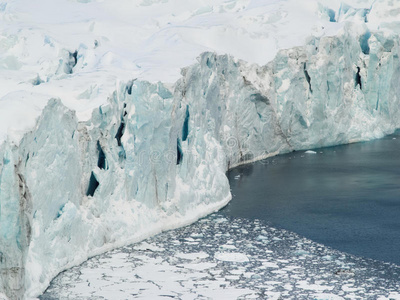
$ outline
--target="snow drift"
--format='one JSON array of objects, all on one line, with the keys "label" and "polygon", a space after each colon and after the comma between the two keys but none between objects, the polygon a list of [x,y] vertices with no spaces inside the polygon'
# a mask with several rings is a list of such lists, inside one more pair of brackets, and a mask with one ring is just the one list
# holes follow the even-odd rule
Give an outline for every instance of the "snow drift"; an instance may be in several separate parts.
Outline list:
[{"label": "snow drift", "polygon": [[311,38],[305,46],[280,51],[274,60],[265,66],[249,64],[226,55],[203,53],[197,63],[182,70],[182,76],[171,89],[161,83],[154,84],[137,80],[122,84],[110,97],[108,103],[93,111],[91,119],[83,123],[58,99],[50,99],[33,130],[25,134],[17,146],[6,140],[0,148],[0,292],[12,299],[35,297],[41,293],[57,273],[103,251],[139,240],[156,233],[192,222],[225,205],[231,198],[226,170],[234,166],[290,151],[348,143],[382,137],[400,127],[399,99],[400,87],[399,38],[395,35],[368,31],[368,27],[348,24],[340,34],[333,37]]}]

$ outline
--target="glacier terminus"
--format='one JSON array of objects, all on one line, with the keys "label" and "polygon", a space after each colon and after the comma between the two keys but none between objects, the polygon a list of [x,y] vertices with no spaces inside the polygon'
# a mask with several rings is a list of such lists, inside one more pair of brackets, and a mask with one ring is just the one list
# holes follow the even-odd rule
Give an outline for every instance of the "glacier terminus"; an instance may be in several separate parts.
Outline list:
[{"label": "glacier terminus", "polygon": [[[163,231],[187,225],[225,206],[232,197],[226,171],[238,165],[289,152],[376,139],[400,129],[400,4],[391,0],[357,1],[347,4],[336,1],[253,0],[209,1],[136,0],[131,4],[126,0],[118,1],[119,5],[104,1],[62,0],[58,6],[50,0],[32,2],[21,0],[0,3],[0,193],[0,298],[27,299],[39,296],[58,273],[106,251],[140,241]],[[298,22],[305,16],[310,16],[301,29]],[[146,14],[154,16],[150,21],[142,17]]]}]

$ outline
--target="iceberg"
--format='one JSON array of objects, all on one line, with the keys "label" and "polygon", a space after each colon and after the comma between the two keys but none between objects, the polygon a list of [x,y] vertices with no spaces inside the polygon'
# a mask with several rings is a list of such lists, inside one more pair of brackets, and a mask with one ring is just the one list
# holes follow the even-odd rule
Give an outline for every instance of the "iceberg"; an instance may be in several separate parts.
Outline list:
[{"label": "iceberg", "polygon": [[[42,293],[53,277],[63,270],[84,261],[89,257],[117,247],[141,240],[156,233],[188,224],[224,206],[231,198],[229,183],[225,173],[229,168],[283,153],[379,138],[400,128],[400,63],[399,58],[400,44],[398,35],[379,31],[370,31],[365,24],[347,23],[337,36],[310,37],[306,45],[279,51],[274,60],[262,66],[211,52],[204,52],[195,64],[183,69],[181,78],[173,85],[134,80],[121,84],[105,103],[94,110],[88,120],[80,121],[73,110],[65,106],[61,99],[51,99],[43,110],[34,127],[16,144],[9,139],[0,145],[0,292],[11,299],[33,298]],[[61,65],[63,71],[70,72],[76,62],[76,55],[70,53]]]}]

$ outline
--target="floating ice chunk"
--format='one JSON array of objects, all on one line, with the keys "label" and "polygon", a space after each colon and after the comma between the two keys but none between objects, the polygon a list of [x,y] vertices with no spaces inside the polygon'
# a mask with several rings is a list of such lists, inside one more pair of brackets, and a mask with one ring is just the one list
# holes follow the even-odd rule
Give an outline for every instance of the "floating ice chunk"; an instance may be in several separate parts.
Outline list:
[{"label": "floating ice chunk", "polygon": [[239,263],[247,262],[249,261],[248,257],[244,254],[240,253],[219,252],[217,252],[214,257],[218,260],[230,262],[241,262]]},{"label": "floating ice chunk", "polygon": [[385,300],[383,299],[389,300],[387,299],[394,300],[400,300],[400,293],[396,292],[392,292],[387,296],[389,297],[384,297],[382,296],[377,299],[381,300]]},{"label": "floating ice chunk", "polygon": [[264,262],[262,263],[263,267],[268,268],[279,268],[279,267],[276,263],[270,262]]},{"label": "floating ice chunk", "polygon": [[346,292],[353,292],[357,291],[357,290],[356,286],[355,288],[353,284],[345,284],[342,286],[342,290]]},{"label": "floating ice chunk", "polygon": [[221,244],[220,249],[231,250],[237,249],[236,246],[232,245],[222,245]]},{"label": "floating ice chunk", "polygon": [[313,284],[309,283],[305,280],[301,281],[300,281],[296,284],[297,288],[307,290],[314,290],[320,292],[327,290],[331,290],[335,287],[331,286],[317,284]]},{"label": "floating ice chunk", "polygon": [[196,253],[176,253],[175,256],[179,258],[190,260],[193,260],[207,258],[209,255],[207,253],[203,252],[200,252]]},{"label": "floating ice chunk", "polygon": [[340,300],[344,299],[344,298],[334,294],[328,293],[322,293],[318,294],[314,294],[314,296],[312,298],[316,300]]},{"label": "floating ice chunk", "polygon": [[197,263],[187,264],[183,264],[178,266],[187,269],[201,271],[207,270],[213,268],[218,264],[210,262],[204,262],[206,263],[201,263],[195,264]]},{"label": "floating ice chunk", "polygon": [[310,253],[307,251],[303,250],[298,250],[293,253],[297,256],[309,255]]},{"label": "floating ice chunk", "polygon": [[164,251],[165,249],[161,247],[155,246],[157,245],[150,244],[146,242],[143,242],[135,246],[134,249],[137,250],[149,251],[158,252]]},{"label": "floating ice chunk", "polygon": [[317,154],[317,152],[310,150],[308,150],[303,153],[307,154]]},{"label": "floating ice chunk", "polygon": [[221,223],[229,221],[225,218],[219,218],[214,221],[217,223]]}]

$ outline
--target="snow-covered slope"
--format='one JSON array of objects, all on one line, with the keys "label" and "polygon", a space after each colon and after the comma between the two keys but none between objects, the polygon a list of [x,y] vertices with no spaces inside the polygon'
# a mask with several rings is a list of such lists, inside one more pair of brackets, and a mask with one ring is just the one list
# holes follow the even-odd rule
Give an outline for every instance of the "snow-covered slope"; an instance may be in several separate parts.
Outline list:
[{"label": "snow-covered slope", "polygon": [[[207,2],[145,1],[131,5],[121,0],[120,6],[108,2],[66,1],[59,6],[50,1],[43,1],[43,11],[29,1],[11,1],[0,7],[3,21],[2,64],[1,129],[4,137],[0,149],[0,247],[0,290],[11,298],[34,297],[41,293],[55,275],[62,270],[100,252],[141,239],[152,234],[189,223],[225,205],[230,199],[229,184],[224,171],[235,165],[290,151],[357,141],[380,137],[400,127],[399,100],[400,85],[399,40],[395,22],[379,25],[379,20],[392,13],[389,1],[377,1],[372,8],[367,0],[361,3],[367,10],[313,3],[302,8],[297,1],[234,1],[211,5]],[[202,54],[196,63],[184,69],[175,84],[150,83],[142,79],[177,79],[177,68],[191,60],[196,51],[208,49],[231,53],[250,62],[211,52]],[[263,67],[252,63],[268,61],[272,55],[277,56]],[[304,45],[277,52],[278,47]],[[304,20],[299,12],[308,12],[309,19]],[[324,31],[338,34],[326,37]],[[375,13],[375,5],[384,7]],[[155,17],[149,21],[142,14]],[[296,39],[290,32],[300,33]]]},{"label": "snow-covered slope", "polygon": [[[118,88],[119,82],[126,82],[135,78],[156,82],[174,83],[180,76],[180,68],[193,64],[197,56],[204,51],[215,51],[220,54],[230,54],[237,58],[262,65],[272,60],[279,49],[303,45],[308,36],[334,35],[345,23],[329,22],[329,18],[321,12],[317,1],[277,0],[203,0],[199,1],[175,0],[120,0],[116,1],[84,0],[42,0],[38,1],[20,0],[8,0],[0,3],[0,121],[0,141],[10,139],[17,143],[25,132],[32,128],[49,98],[61,98],[64,105],[75,111],[80,122],[88,120],[93,109],[106,102],[109,95]],[[359,7],[370,7],[373,0],[363,1],[351,0],[349,4]],[[339,1],[323,0],[331,9],[339,10]],[[387,16],[377,15],[376,24]]]}]

